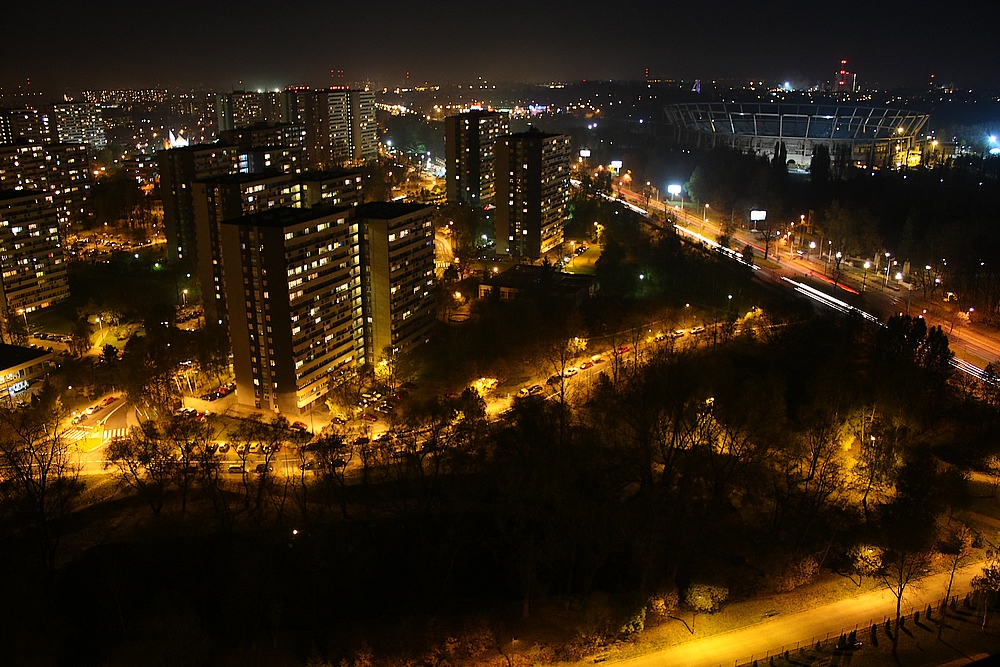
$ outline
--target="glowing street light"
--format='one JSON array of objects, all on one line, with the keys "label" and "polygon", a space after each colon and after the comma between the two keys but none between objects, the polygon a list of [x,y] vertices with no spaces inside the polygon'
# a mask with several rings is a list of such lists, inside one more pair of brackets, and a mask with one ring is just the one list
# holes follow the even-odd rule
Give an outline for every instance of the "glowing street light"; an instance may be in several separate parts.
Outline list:
[{"label": "glowing street light", "polygon": [[866,291],[866,287],[867,273],[871,266],[871,264],[869,261],[865,261],[864,266],[865,271],[864,271],[862,291]]},{"label": "glowing street light", "polygon": [[182,294],[183,306],[187,307],[186,306],[186,298],[188,293],[188,289],[184,289],[183,291],[182,289]]}]

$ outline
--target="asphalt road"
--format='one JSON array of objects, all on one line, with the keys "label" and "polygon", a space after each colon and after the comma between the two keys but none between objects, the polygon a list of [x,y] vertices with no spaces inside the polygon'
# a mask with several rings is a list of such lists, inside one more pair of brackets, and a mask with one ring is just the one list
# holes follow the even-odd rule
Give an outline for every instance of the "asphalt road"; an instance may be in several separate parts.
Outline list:
[{"label": "asphalt road", "polygon": [[[695,640],[638,657],[620,661],[607,661],[632,667],[666,667],[676,665],[688,667],[714,667],[749,661],[751,657],[763,660],[766,654],[815,642],[828,636],[833,637],[857,628],[867,630],[872,621],[881,622],[886,617],[894,618],[896,600],[886,589],[787,616],[778,616],[739,630]],[[936,604],[943,598],[947,590],[949,572],[928,577],[914,584],[904,597],[903,612],[922,609],[928,604]],[[961,569],[956,573],[951,595],[963,596],[971,590],[970,579],[981,570],[981,562]]]},{"label": "asphalt road", "polygon": [[[897,289],[891,279],[888,287],[884,286],[878,272],[857,269],[844,266],[843,275],[838,286],[823,273],[829,270],[828,264],[818,259],[791,258],[783,247],[774,242],[771,248],[770,259],[781,261],[774,270],[762,269],[759,273],[775,281],[779,280],[781,275],[795,275],[812,278],[829,284],[828,292],[865,310],[882,319],[897,313],[923,316],[930,326],[941,326],[948,336],[953,351],[964,351],[987,362],[1000,361],[1000,333],[980,325],[956,322],[954,316],[933,299],[924,299],[922,292],[915,290]],[[720,234],[719,226],[711,218],[706,222],[702,211],[679,208],[668,202],[650,201],[649,209],[673,212],[682,224],[712,240]],[[746,243],[755,249],[759,257],[763,258],[763,248],[759,240],[747,230],[739,230],[733,235],[739,247]],[[645,205],[645,196],[623,189],[621,194],[631,203],[641,207]],[[857,295],[865,287],[861,304]]]}]

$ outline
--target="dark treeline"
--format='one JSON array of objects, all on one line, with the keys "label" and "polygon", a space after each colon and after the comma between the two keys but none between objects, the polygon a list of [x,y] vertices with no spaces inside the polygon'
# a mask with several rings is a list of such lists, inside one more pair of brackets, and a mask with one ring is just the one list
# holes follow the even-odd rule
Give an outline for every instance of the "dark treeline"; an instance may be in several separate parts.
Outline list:
[{"label": "dark treeline", "polygon": [[[617,373],[602,375],[587,392],[515,400],[511,412],[492,422],[475,392],[411,405],[395,424],[395,437],[350,445],[345,434],[332,433],[306,445],[284,419],[247,421],[230,436],[234,451],[257,442],[265,455],[255,474],[245,452],[240,475],[219,468],[211,452],[212,425],[166,419],[138,430],[109,450],[108,470],[119,482],[119,491],[91,489],[72,470],[45,415],[57,413],[57,398],[1,419],[3,566],[10,573],[2,616],[6,664],[128,665],[155,655],[164,664],[301,664],[312,651],[333,663],[373,652],[380,658],[421,658],[428,664],[473,657],[445,640],[472,633],[466,619],[486,618],[495,638],[555,602],[577,617],[575,630],[550,655],[574,659],[609,639],[641,629],[647,613],[709,612],[726,600],[795,588],[826,567],[869,577],[939,550],[936,517],[964,497],[961,471],[939,460],[975,466],[995,454],[999,421],[993,395],[950,378],[946,337],[904,316],[878,329],[856,320],[820,320],[782,326],[743,326],[729,342],[680,352],[664,347],[641,363],[624,361]],[[31,483],[38,472],[23,461],[50,453],[50,499],[40,503]],[[288,478],[268,469],[288,460],[314,463]]]}]

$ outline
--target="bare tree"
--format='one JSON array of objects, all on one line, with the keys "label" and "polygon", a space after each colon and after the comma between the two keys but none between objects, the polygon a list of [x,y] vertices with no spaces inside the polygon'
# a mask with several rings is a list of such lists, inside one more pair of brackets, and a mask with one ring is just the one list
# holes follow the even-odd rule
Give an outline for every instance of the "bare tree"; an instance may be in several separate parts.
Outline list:
[{"label": "bare tree", "polygon": [[881,582],[890,592],[896,600],[895,629],[892,638],[892,654],[896,657],[897,651],[903,597],[908,589],[915,585],[916,580],[928,573],[932,560],[930,551],[923,549],[916,549],[898,548],[886,552],[883,557],[883,567],[880,577]]},{"label": "bare tree", "polygon": [[106,448],[107,461],[104,465],[105,469],[115,468],[120,482],[136,491],[150,507],[154,514],[159,514],[163,507],[167,491],[174,481],[175,467],[177,460],[173,445],[163,434],[154,422],[149,421],[140,426],[132,427],[126,436],[113,439]]},{"label": "bare tree", "polygon": [[39,563],[43,570],[50,572],[54,569],[56,556],[62,532],[63,519],[73,510],[84,486],[79,479],[79,468],[71,460],[69,449],[59,430],[59,423],[66,414],[58,397],[43,388],[42,399],[30,408],[0,411],[0,501],[5,512],[33,543]]}]

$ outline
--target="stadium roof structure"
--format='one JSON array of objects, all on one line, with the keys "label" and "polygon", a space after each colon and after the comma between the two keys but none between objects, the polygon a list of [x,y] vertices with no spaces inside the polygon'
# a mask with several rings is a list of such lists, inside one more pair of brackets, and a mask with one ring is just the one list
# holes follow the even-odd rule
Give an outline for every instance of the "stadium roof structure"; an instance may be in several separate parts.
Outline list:
[{"label": "stadium roof structure", "polygon": [[929,115],[919,112],[887,108],[875,108],[844,104],[818,104],[812,105],[744,103],[690,103],[666,106],[665,111],[668,122],[679,129],[712,134],[781,139],[807,139],[819,141],[857,141],[886,140],[917,137],[929,119]]}]

